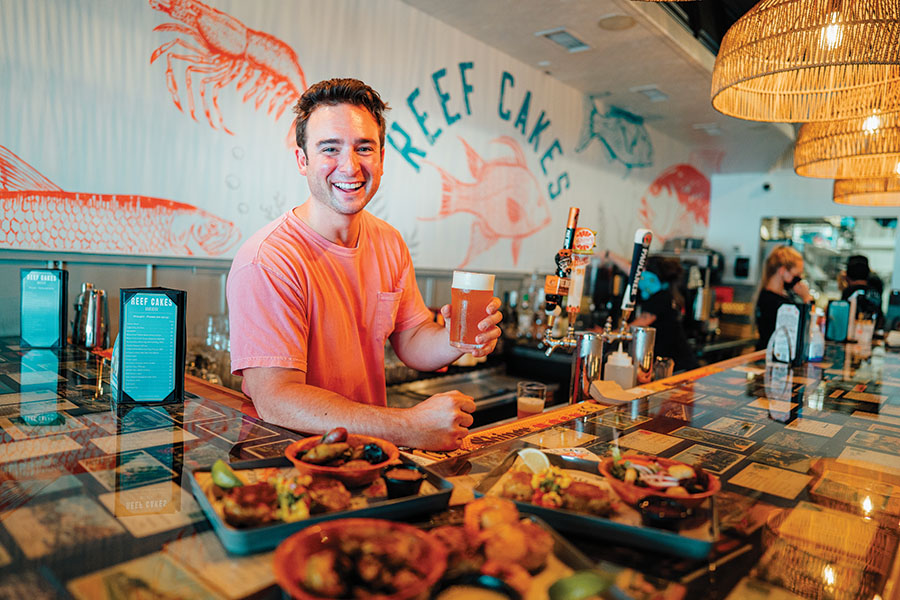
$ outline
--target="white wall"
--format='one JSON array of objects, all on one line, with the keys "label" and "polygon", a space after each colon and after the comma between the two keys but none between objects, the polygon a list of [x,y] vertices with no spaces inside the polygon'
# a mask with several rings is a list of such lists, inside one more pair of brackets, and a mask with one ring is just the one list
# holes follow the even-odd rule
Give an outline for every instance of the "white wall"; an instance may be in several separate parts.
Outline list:
[{"label": "white wall", "polygon": [[[707,237],[707,245],[724,253],[726,266],[723,281],[728,284],[742,283],[756,285],[759,280],[760,223],[763,217],[812,217],[839,216],[900,217],[900,207],[858,207],[835,204],[832,199],[833,180],[807,178],[798,176],[788,169],[775,172],[733,175],[713,175],[712,181],[709,231]],[[746,279],[735,279],[733,271],[735,256],[750,256],[750,273]],[[895,240],[894,268],[891,287],[900,289],[900,254]],[[768,190],[763,187],[768,183]]]},{"label": "white wall", "polygon": [[[292,99],[308,84],[331,77],[357,77],[373,85],[390,104],[383,185],[368,209],[398,228],[406,238],[417,267],[443,269],[462,266],[499,271],[552,270],[570,205],[582,208],[581,225],[599,230],[599,248],[627,254],[635,228],[649,226],[663,235],[705,234],[708,205],[708,174],[687,170],[663,180],[677,185],[653,185],[659,176],[690,160],[692,148],[598,102],[596,114],[579,91],[396,0],[258,0],[205,0],[206,28],[193,31],[172,3],[106,0],[85,3],[62,0],[32,0],[0,3],[0,107],[0,171],[13,173],[9,186],[16,202],[0,208],[0,249],[56,252],[63,261],[65,252],[228,259],[250,234],[309,195],[286,141],[293,114],[269,109],[271,83]],[[228,232],[228,244],[182,245],[173,232]],[[239,33],[251,41],[262,60],[230,63],[241,44],[230,44]],[[140,220],[160,219],[159,231],[147,234],[124,227],[131,212]],[[156,214],[168,201],[182,203],[172,224]],[[592,123],[595,136],[579,145],[583,129]],[[114,211],[116,199],[133,198],[127,210]],[[44,177],[64,192],[45,194]],[[420,153],[403,155],[405,136]],[[95,235],[87,243],[77,238],[81,229]],[[99,222],[110,223],[108,230],[96,235]],[[207,94],[206,116],[201,91]],[[446,185],[442,173],[455,180]]]}]

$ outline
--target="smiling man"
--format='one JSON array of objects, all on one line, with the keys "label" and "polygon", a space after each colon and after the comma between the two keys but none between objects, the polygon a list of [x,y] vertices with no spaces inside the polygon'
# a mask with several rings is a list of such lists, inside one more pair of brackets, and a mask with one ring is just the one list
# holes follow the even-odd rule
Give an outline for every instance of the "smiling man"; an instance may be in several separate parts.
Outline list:
[{"label": "smiling man", "polygon": [[[455,449],[473,421],[474,401],[456,390],[436,395],[407,410],[386,407],[384,344],[389,339],[397,355],[410,367],[423,371],[435,370],[461,357],[461,352],[449,345],[449,326],[436,325],[418,290],[410,254],[398,231],[364,210],[378,189],[383,170],[386,106],[374,89],[355,79],[332,79],[310,86],[295,106],[299,172],[307,178],[310,194],[308,200],[254,234],[237,252],[226,285],[230,316],[232,372],[243,375],[243,386],[261,419],[307,433],[320,433],[341,425],[352,432],[384,438],[400,445],[429,449]],[[474,352],[478,357],[492,352],[500,335],[499,299],[493,298],[479,327],[482,349]],[[440,310],[449,324],[450,310],[447,304]]]}]

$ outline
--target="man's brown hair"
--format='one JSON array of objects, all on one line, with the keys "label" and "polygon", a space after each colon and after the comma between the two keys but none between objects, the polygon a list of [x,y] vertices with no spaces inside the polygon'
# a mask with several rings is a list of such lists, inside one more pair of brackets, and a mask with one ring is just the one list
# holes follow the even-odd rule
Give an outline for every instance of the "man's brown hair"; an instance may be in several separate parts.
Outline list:
[{"label": "man's brown hair", "polygon": [[381,98],[378,92],[360,80],[349,78],[334,78],[316,83],[309,87],[294,106],[293,111],[297,116],[296,121],[296,144],[306,153],[306,125],[313,111],[320,105],[336,106],[342,104],[349,104],[366,109],[373,117],[378,125],[380,137],[380,148],[384,149],[386,123],[383,113],[390,108]]}]

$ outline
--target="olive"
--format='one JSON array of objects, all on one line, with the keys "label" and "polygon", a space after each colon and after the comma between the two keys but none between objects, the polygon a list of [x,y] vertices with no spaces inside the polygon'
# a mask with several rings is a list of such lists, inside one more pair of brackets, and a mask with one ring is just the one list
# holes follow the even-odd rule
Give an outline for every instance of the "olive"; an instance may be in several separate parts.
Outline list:
[{"label": "olive", "polygon": [[375,464],[383,462],[388,458],[387,454],[384,451],[377,443],[369,443],[364,446],[363,453],[363,459],[371,464]]}]

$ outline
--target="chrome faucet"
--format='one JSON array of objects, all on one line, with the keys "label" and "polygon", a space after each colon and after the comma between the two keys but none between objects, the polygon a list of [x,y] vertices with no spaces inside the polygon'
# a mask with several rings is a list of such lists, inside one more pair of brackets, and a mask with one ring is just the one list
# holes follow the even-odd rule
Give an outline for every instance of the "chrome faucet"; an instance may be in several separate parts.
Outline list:
[{"label": "chrome faucet", "polygon": [[574,318],[570,319],[566,334],[560,338],[553,338],[552,333],[553,325],[560,309],[557,305],[556,311],[548,314],[547,323],[541,341],[543,345],[547,347],[545,354],[548,358],[557,348],[562,347],[568,351],[570,351],[576,347],[577,343],[574,327]]}]

